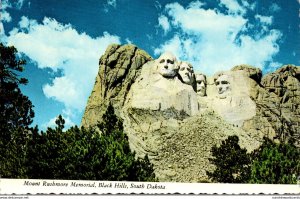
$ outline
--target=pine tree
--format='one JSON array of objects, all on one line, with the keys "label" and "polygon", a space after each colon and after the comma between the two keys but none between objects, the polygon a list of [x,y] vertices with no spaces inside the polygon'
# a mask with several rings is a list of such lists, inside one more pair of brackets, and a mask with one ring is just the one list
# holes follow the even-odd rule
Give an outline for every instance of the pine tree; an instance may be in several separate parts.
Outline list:
[{"label": "pine tree", "polygon": [[225,141],[224,139],[219,147],[213,146],[211,150],[212,156],[209,160],[212,164],[214,164],[216,168],[213,172],[207,172],[208,177],[210,177],[213,181],[217,182],[232,183],[245,183],[249,180],[250,166],[250,157],[246,150],[241,148],[238,143],[239,139],[237,136],[229,136]]},{"label": "pine tree", "polygon": [[300,149],[290,143],[277,143],[265,137],[262,145],[251,153],[248,155],[245,149],[241,149],[238,143],[238,136],[230,136],[225,140],[222,143],[219,147],[215,146],[212,149],[212,156],[209,160],[215,165],[216,169],[212,172],[207,172],[207,174],[213,181],[231,183],[250,183],[273,184],[295,184],[300,174]]},{"label": "pine tree", "polygon": [[33,116],[34,118],[33,106],[28,97],[24,96],[21,92],[19,85],[23,84],[27,84],[28,80],[24,78],[20,78],[18,74],[24,70],[23,65],[26,63],[25,60],[19,59],[17,57],[17,50],[13,47],[6,47],[0,43],[0,115],[1,113],[0,122],[0,126],[1,138],[9,141],[11,138],[9,131],[17,129],[21,127],[28,127],[32,122]]},{"label": "pine tree", "polygon": [[279,184],[293,184],[297,183],[297,177],[300,176],[300,150],[292,144],[288,143],[275,143],[268,138],[264,138],[264,141],[260,147],[252,153],[253,159],[251,169],[251,174],[250,183],[256,183]]},{"label": "pine tree", "polygon": [[23,84],[27,84],[28,80],[24,78],[19,77],[19,74],[24,70],[25,60],[17,58],[17,51],[13,46],[7,47],[0,43],[0,116],[0,176],[2,177],[17,178],[24,177],[26,168],[23,166],[24,164],[26,153],[26,146],[32,130],[28,127],[32,122],[32,118],[34,117],[33,106],[30,100],[24,95],[22,93],[19,86]]},{"label": "pine tree", "polygon": [[28,178],[32,178],[41,179],[39,178],[48,179],[58,179],[64,171],[64,164],[63,160],[67,154],[66,155],[65,150],[69,147],[66,142],[65,137],[65,132],[63,131],[65,122],[61,115],[59,115],[56,121],[56,128],[47,128],[46,132],[38,132],[33,134],[32,138],[28,144],[27,168],[27,172]]},{"label": "pine tree", "polygon": [[98,124],[101,134],[93,128],[88,129],[75,126],[63,132],[64,126],[64,119],[60,116],[57,118],[55,128],[48,128],[46,132],[34,135],[32,141],[29,145],[30,156],[28,158],[28,178],[66,179],[81,180],[111,180],[118,181],[122,180],[135,181],[156,181],[153,168],[147,156],[143,159],[139,158],[135,158],[135,153],[131,152],[127,136],[123,131],[122,121],[118,119],[114,113],[114,108],[110,105],[103,117],[103,121]]}]

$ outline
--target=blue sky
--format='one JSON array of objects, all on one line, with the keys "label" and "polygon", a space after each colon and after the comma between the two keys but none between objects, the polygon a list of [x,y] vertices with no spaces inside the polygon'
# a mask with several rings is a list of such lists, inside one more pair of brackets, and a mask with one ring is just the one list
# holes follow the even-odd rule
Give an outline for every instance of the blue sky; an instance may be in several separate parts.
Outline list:
[{"label": "blue sky", "polygon": [[34,124],[38,124],[40,129],[53,125],[57,115],[62,114],[68,126],[76,124],[80,125],[81,119],[88,97],[91,92],[98,70],[98,61],[108,45],[112,43],[126,44],[131,43],[148,52],[152,57],[157,58],[162,52],[167,50],[173,52],[179,59],[188,61],[193,64],[196,71],[211,75],[220,70],[227,70],[238,64],[249,64],[262,69],[264,73],[273,71],[282,65],[289,64],[300,65],[300,35],[299,0],[228,0],[172,1],[168,0],[158,1],[124,0],[87,0],[83,1],[75,0],[1,0],[1,12],[0,35],[1,41],[8,45],[14,45],[23,57],[27,60],[27,64],[24,76],[29,79],[29,84],[22,87],[22,91],[28,96],[35,106],[35,113]]}]

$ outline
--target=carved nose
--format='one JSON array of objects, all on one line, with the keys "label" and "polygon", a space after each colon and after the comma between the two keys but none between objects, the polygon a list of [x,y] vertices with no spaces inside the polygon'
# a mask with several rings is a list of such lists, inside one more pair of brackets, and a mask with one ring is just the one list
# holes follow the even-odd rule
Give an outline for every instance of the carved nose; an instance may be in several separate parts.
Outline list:
[{"label": "carved nose", "polygon": [[168,66],[166,65],[163,67],[166,69],[168,69]]}]

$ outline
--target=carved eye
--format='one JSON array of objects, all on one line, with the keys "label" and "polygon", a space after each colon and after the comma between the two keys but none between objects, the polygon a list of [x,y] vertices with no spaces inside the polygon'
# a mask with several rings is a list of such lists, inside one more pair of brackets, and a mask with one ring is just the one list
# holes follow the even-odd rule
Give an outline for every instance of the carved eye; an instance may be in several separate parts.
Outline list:
[{"label": "carved eye", "polygon": [[229,84],[229,82],[227,81],[221,81],[222,84]]},{"label": "carved eye", "polygon": [[159,63],[164,63],[166,61],[163,59],[161,59]]},{"label": "carved eye", "polygon": [[167,59],[167,63],[174,64],[174,61],[173,61],[169,59]]},{"label": "carved eye", "polygon": [[183,67],[179,69],[181,70],[179,71],[182,71],[186,68]]},{"label": "carved eye", "polygon": [[218,86],[220,83],[221,82],[217,81],[214,83]]}]

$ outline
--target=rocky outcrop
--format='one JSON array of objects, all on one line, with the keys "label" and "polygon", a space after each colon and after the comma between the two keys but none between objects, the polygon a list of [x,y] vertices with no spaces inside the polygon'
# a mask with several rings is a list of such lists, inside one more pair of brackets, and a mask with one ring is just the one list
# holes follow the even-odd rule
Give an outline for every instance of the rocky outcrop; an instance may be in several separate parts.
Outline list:
[{"label": "rocky outcrop", "polygon": [[244,124],[245,130],[250,131],[259,130],[267,134],[271,137],[274,137],[278,139],[293,139],[296,145],[300,146],[300,84],[299,67],[291,65],[286,65],[272,73],[268,74],[263,77],[261,81],[261,85],[263,89],[259,88],[258,93],[254,99],[257,105],[257,111],[255,117]]},{"label": "rocky outcrop", "polygon": [[116,113],[120,116],[119,110],[123,107],[127,95],[129,91],[131,86],[139,75],[142,67],[144,64],[153,59],[144,51],[139,49],[135,46],[131,45],[120,46],[120,45],[113,44],[108,47],[105,53],[101,57],[99,63],[99,71],[97,75],[94,87],[90,96],[88,100],[84,115],[83,116],[81,126],[92,126],[102,119],[102,116],[105,112],[110,101],[116,109]]},{"label": "rocky outcrop", "polygon": [[129,137],[131,149],[137,152],[137,155],[143,157],[146,153],[154,166],[155,172],[160,181],[191,182],[205,182],[209,181],[206,175],[206,171],[210,171],[214,168],[207,159],[212,156],[210,151],[212,146],[220,144],[222,140],[226,139],[229,135],[235,135],[239,136],[241,146],[247,148],[248,151],[252,151],[260,145],[261,137],[249,135],[243,130],[228,123],[212,111],[206,111],[193,117],[188,117],[184,119],[180,118],[172,118],[166,112],[156,111],[151,111],[143,109],[129,109],[127,116],[124,120],[125,130]]},{"label": "rocky outcrop", "polygon": [[[165,54],[155,61],[145,52],[132,45],[121,46],[117,45],[110,45],[99,61],[99,70],[94,88],[89,98],[82,122],[83,126],[93,126],[100,120],[109,103],[113,105],[118,116],[123,119],[124,129],[128,136],[131,149],[135,151],[138,157],[147,154],[154,165],[155,172],[160,181],[195,182],[208,181],[205,171],[211,171],[213,167],[208,160],[212,146],[219,144],[230,135],[238,135],[240,139],[240,145],[251,151],[259,146],[264,135],[274,139],[286,140],[291,139],[300,146],[300,116],[300,87],[299,83],[300,73],[299,67],[287,65],[263,77],[260,69],[247,65],[239,65],[234,67],[229,71],[225,71],[210,77],[201,78],[206,81],[202,85],[206,92],[199,95],[193,86],[185,83],[179,75],[176,58],[170,53]],[[188,73],[186,77],[192,76]]]},{"label": "rocky outcrop", "polygon": [[256,68],[252,66],[243,64],[244,65],[238,65],[232,68],[231,71],[244,71],[247,75],[250,78],[254,80],[258,83],[260,83],[262,76],[262,71],[258,68]]}]

